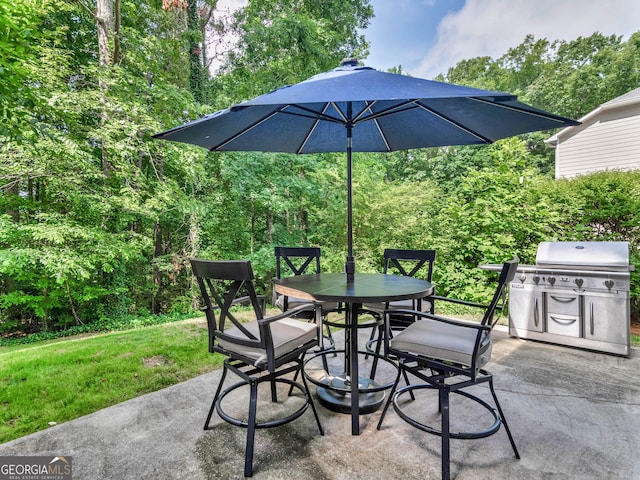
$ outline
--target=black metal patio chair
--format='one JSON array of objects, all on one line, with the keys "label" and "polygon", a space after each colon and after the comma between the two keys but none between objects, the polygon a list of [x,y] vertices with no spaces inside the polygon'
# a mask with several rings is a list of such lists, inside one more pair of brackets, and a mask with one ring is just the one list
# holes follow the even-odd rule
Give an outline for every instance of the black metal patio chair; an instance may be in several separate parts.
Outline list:
[{"label": "black metal patio chair", "polygon": [[[274,251],[276,262],[276,279],[280,279],[292,275],[317,274],[321,271],[320,263],[321,249],[318,247],[293,247],[275,246]],[[274,290],[272,303],[283,311],[291,308],[310,303],[309,300],[286,296],[287,295],[277,295]]]},{"label": "black metal patio chair", "polygon": [[[384,254],[383,274],[396,274],[406,276],[414,276],[418,275],[431,283],[436,255],[436,250],[410,249],[396,249],[386,248]],[[403,309],[434,313],[434,303],[429,297],[422,299],[394,301],[382,304],[365,304],[363,308],[382,314],[387,308],[396,310]],[[390,335],[395,330],[402,330],[415,321],[413,316],[400,313],[392,313],[390,317]],[[381,327],[377,339],[375,335],[377,330],[372,330],[370,338],[366,345],[368,351],[373,352],[376,343],[376,352],[379,353],[380,345],[378,341],[383,332]]]},{"label": "black metal patio chair", "polygon": [[[415,310],[394,311],[388,310],[385,314],[385,328],[390,331],[390,316],[399,312],[419,319],[391,338],[385,335],[385,352],[398,359],[400,370],[376,428],[380,429],[390,404],[403,420],[424,432],[441,436],[442,478],[448,480],[450,476],[450,439],[476,439],[492,435],[504,426],[516,458],[520,457],[494,389],[492,375],[483,368],[490,358],[492,349],[491,332],[497,320],[495,313],[501,299],[504,306],[506,288],[515,275],[519,260],[515,258],[503,264],[497,286],[491,302],[487,305],[447,298],[435,297],[439,300],[453,302],[483,309],[484,314],[480,322],[464,321]],[[493,424],[484,430],[477,432],[450,432],[450,396],[451,392],[463,396],[489,411],[493,417]],[[440,428],[432,426],[417,413],[408,411],[413,402],[404,402],[404,395],[426,390],[438,391],[437,407],[440,414]],[[483,383],[488,383],[496,407],[464,389]],[[401,372],[421,381],[398,389]],[[426,409],[420,408],[421,413]]]},{"label": "black metal patio chair", "polygon": [[[298,247],[276,246],[274,250],[276,261],[276,280],[292,275],[317,274],[321,273],[320,259],[322,250],[318,247]],[[283,295],[277,295],[274,289],[272,303],[283,311],[310,303],[309,300]],[[324,318],[330,312],[339,310],[341,306],[337,303],[323,302],[317,302],[321,309]],[[335,342],[327,325],[320,347],[324,348],[324,340],[328,340],[328,344],[326,348],[331,349],[335,348]],[[304,311],[297,315],[301,318],[313,319],[313,312]]]},{"label": "black metal patio chair", "polygon": [[[296,377],[303,367],[303,359],[306,352],[319,344],[321,323],[320,310],[312,304],[303,305],[274,316],[264,317],[264,301],[256,294],[252,267],[248,260],[214,261],[191,259],[191,265],[201,291],[209,331],[209,351],[221,353],[225,356],[222,375],[207,417],[204,428],[208,430],[214,409],[224,421],[247,429],[244,469],[244,476],[252,476],[255,429],[279,426],[297,419],[311,406],[321,435],[324,434],[305,376],[301,375],[303,384],[284,377],[295,372]],[[294,412],[282,417],[261,422],[257,421],[258,386],[266,382],[271,385],[271,402],[277,402],[276,387],[278,383],[286,384],[297,391],[304,395],[304,402]],[[227,395],[242,387],[249,387],[250,393],[247,419],[229,414],[221,404]],[[252,320],[243,322],[237,318],[234,307],[240,303],[252,305]],[[222,390],[228,371],[235,373],[242,380]],[[306,311],[311,312],[316,311],[315,322],[302,321],[292,317]]]}]

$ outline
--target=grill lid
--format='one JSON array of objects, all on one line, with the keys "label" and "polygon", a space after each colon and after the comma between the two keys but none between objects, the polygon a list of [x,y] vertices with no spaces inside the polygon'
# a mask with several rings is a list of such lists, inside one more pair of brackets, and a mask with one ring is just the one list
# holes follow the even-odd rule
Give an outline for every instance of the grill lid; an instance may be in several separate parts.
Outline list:
[{"label": "grill lid", "polygon": [[583,269],[600,270],[629,271],[629,247],[628,242],[603,242],[540,242],[536,258],[536,266],[546,268]]}]

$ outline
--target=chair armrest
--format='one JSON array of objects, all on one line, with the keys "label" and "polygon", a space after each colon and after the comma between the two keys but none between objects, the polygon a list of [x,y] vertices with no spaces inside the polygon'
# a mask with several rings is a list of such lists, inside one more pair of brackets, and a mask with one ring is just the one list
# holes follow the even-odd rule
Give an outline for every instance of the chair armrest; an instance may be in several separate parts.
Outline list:
[{"label": "chair armrest", "polygon": [[242,296],[244,297],[239,297],[233,300],[231,304],[231,305],[246,304],[250,304],[251,300],[249,296]]},{"label": "chair armrest", "polygon": [[427,297],[427,298],[440,301],[444,301],[448,302],[467,306],[481,308],[486,309],[489,307],[486,305],[475,302],[457,299],[449,297],[445,297],[434,295]]},{"label": "chair armrest", "polygon": [[[237,305],[250,304],[251,300],[249,296],[242,296],[244,297],[239,297],[233,300],[231,304],[233,306]],[[265,311],[264,307],[265,303],[265,295],[257,295],[257,298],[263,309],[263,313]],[[217,304],[213,303],[212,306],[213,309],[216,310],[220,308]],[[198,308],[203,312],[207,310],[206,306]]]},{"label": "chair armrest", "polygon": [[271,305],[275,306],[277,301],[278,295],[275,290],[274,285],[275,287],[275,282],[277,279],[277,277],[272,277],[272,283],[271,281],[272,290],[272,294]]},{"label": "chair armrest", "polygon": [[[246,304],[251,304],[251,298],[248,296],[242,296],[244,297],[239,297],[232,301],[231,306]],[[266,296],[261,294],[256,295],[256,300],[257,299],[263,315],[266,311]]]},{"label": "chair armrest", "polygon": [[[251,297],[247,296],[237,298],[232,301],[231,306],[242,305],[247,305],[251,304]],[[263,314],[266,312],[266,295],[257,295],[256,297],[257,299]],[[212,309],[216,310],[220,308],[218,304],[212,304]],[[205,312],[206,312],[208,307],[204,306],[199,308],[199,310]]]},{"label": "chair armrest", "polygon": [[437,321],[457,326],[487,331],[491,330],[491,326],[464,320],[451,318],[420,311],[403,309],[389,309],[385,311],[385,319],[388,318],[388,314],[396,313],[398,314],[411,315],[415,317],[419,317]]},{"label": "chair armrest", "polygon": [[275,315],[263,318],[258,320],[259,323],[266,325],[278,320],[289,317],[294,316],[304,311],[312,311],[316,309],[316,305],[312,303],[302,305]]}]

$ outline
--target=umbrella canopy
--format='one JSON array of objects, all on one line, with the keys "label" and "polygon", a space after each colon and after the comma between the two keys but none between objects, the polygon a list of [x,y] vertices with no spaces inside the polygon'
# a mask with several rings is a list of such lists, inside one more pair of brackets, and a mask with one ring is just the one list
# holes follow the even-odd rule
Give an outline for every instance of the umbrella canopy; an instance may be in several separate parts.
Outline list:
[{"label": "umbrella canopy", "polygon": [[566,127],[579,122],[540,110],[520,102],[512,95],[377,71],[368,67],[358,66],[356,61],[348,60],[336,69],[317,75],[297,84],[284,87],[155,135],[155,138],[199,145],[212,151],[252,151],[293,153],[298,154],[347,151],[347,199],[348,251],[346,270],[349,279],[353,278],[354,267],[352,240],[352,176],[351,152],[383,152],[450,145],[489,144],[499,139],[522,133]]}]

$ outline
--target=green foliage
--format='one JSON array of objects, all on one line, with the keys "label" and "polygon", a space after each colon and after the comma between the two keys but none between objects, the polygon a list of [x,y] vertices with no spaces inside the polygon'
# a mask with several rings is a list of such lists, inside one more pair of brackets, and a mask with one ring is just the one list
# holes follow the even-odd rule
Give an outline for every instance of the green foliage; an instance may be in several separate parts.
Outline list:
[{"label": "green foliage", "polygon": [[636,32],[628,41],[623,43],[620,36],[605,36],[599,33],[569,41],[550,41],[546,39],[537,39],[528,34],[520,45],[510,49],[500,58],[479,57],[465,60],[450,68],[447,74],[438,78],[454,83],[517,94],[524,101],[552,112],[573,118],[578,118],[605,102],[636,88],[640,82],[639,56],[640,32]]},{"label": "green foliage", "polygon": [[31,119],[30,111],[36,99],[36,92],[29,83],[31,71],[35,66],[37,55],[36,45],[41,35],[38,30],[39,13],[43,6],[41,0],[23,0],[16,2],[4,1],[0,2],[0,137],[19,137],[23,129],[28,127],[28,123]]},{"label": "green foliage", "polygon": [[[121,1],[120,62],[109,67],[98,67],[95,18],[77,2],[28,0],[0,5],[0,73],[1,128],[0,151],[0,335],[37,332],[47,336],[90,328],[108,328],[139,314],[191,312],[197,298],[187,258],[251,258],[260,290],[269,293],[274,268],[273,245],[310,245],[323,247],[322,270],[342,271],[346,250],[346,162],[344,153],[303,156],[250,153],[208,153],[197,147],[152,140],[151,134],[245,99],[337,66],[343,56],[364,56],[368,45],[357,29],[366,27],[373,13],[369,0],[315,1],[250,0],[237,14],[230,28],[239,40],[237,47],[223,53],[223,72],[214,78],[195,79],[194,47],[200,37],[192,11],[163,11],[159,1]],[[486,274],[476,268],[479,263],[500,262],[514,254],[531,263],[538,242],[545,239],[622,239],[637,247],[638,179],[634,173],[607,173],[558,182],[551,180],[554,153],[544,144],[548,131],[502,141],[490,147],[452,147],[354,156],[354,240],[359,271],[379,271],[384,247],[434,248],[439,252],[435,275],[440,293],[461,292],[474,300],[483,296]],[[566,43],[528,37],[497,60],[486,57],[464,60],[449,70],[446,81],[519,94],[523,100],[560,114],[578,117],[599,104],[637,87],[640,77],[640,31],[625,42],[615,36],[594,35]],[[636,312],[640,289],[633,273],[632,294]],[[219,43],[225,29],[207,31]],[[209,0],[198,5],[209,8],[216,2]]]},{"label": "green foliage", "polygon": [[631,302],[632,314],[636,316],[640,315],[640,228],[638,211],[640,211],[640,171],[624,172],[609,171],[596,173],[569,180],[561,180],[547,183],[542,194],[555,205],[561,218],[561,222],[550,239],[554,240],[575,241],[585,240],[598,241],[625,241],[630,243],[630,260],[635,269],[631,274]]},{"label": "green foliage", "polygon": [[368,46],[362,34],[358,33],[358,28],[365,28],[374,13],[368,0],[331,0],[319,2],[315,0],[305,0],[294,2],[279,0],[252,0],[238,12],[234,30],[239,39],[238,49],[228,53],[223,70],[225,74],[217,79],[214,87],[218,93],[231,102],[245,100],[287,84],[298,82],[315,74],[338,66],[341,59],[348,56],[362,56]]},{"label": "green foliage", "polygon": [[2,334],[15,332],[9,329],[5,332],[0,329],[0,347],[6,347],[20,345],[25,345],[79,335],[90,333],[103,332],[113,332],[171,323],[191,318],[201,317],[201,311],[186,313],[172,313],[157,315],[148,314],[144,315],[139,314],[133,315],[130,314],[110,317],[104,317],[100,320],[90,323],[72,326],[58,331],[43,331],[27,335],[22,334],[13,336],[10,335],[2,336]]},{"label": "green foliage", "polygon": [[490,162],[482,168],[468,173],[458,188],[449,194],[436,220],[437,232],[438,269],[433,275],[441,293],[456,292],[456,295],[475,300],[485,300],[492,287],[487,283],[487,275],[476,267],[481,263],[501,263],[517,254],[523,262],[531,260],[538,242],[545,237],[544,225],[554,224],[553,208],[542,198],[537,189],[539,180],[535,171],[529,168],[523,160],[526,155],[526,147],[522,140],[513,138],[501,141],[485,149]]}]

